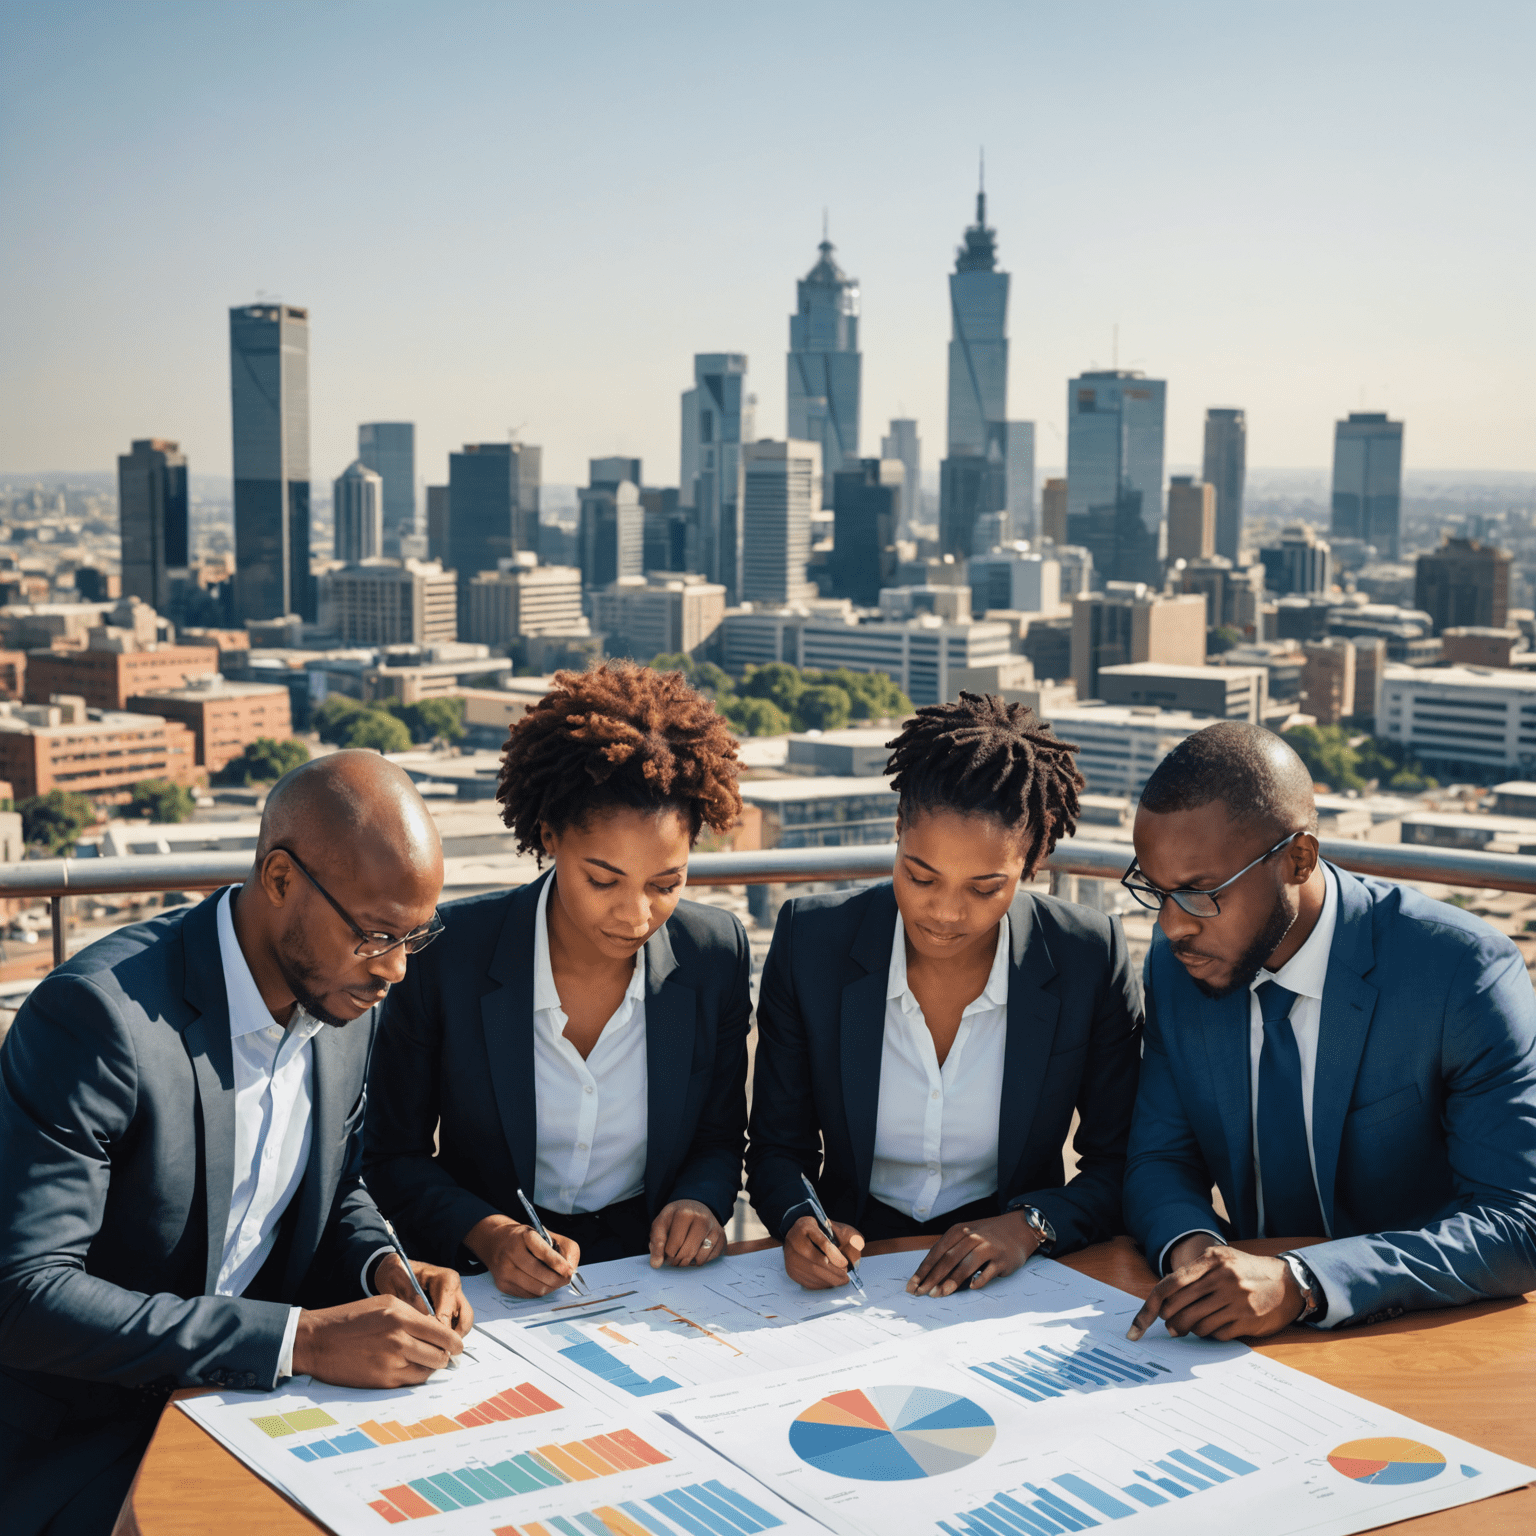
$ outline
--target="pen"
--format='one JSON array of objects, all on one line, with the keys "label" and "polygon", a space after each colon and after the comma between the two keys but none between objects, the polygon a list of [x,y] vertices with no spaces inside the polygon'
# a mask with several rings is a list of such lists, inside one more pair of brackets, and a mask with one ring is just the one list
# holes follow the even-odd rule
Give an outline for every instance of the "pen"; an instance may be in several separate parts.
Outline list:
[{"label": "pen", "polygon": [[[837,1247],[837,1240],[829,1220],[810,1180],[802,1172],[801,1177],[815,1219],[826,1237]],[[855,1264],[849,1263],[849,1280],[861,1296],[867,1298],[867,1291],[859,1275]]]},{"label": "pen", "polygon": [[[517,1197],[523,1206],[533,1228],[543,1241],[555,1252],[559,1252],[531,1202],[520,1187],[516,1191]],[[577,1295],[588,1295],[588,1290],[577,1269],[573,1274],[570,1284]]]},{"label": "pen", "polygon": [[[431,1301],[420,1284],[395,1230],[389,1221],[385,1219],[384,1224],[386,1233],[394,1250],[402,1262],[414,1290],[429,1314],[435,1316],[435,1310]],[[458,1368],[458,1357],[450,1356],[448,1363],[449,1367]]]}]

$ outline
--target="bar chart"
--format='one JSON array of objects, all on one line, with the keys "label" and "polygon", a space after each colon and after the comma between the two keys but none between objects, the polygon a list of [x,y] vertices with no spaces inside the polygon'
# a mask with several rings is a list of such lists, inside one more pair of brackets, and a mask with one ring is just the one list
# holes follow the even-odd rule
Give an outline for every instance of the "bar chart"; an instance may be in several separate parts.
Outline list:
[{"label": "bar chart", "polygon": [[744,1495],[715,1478],[704,1482],[678,1487],[642,1500],[627,1500],[581,1512],[518,1525],[506,1525],[493,1528],[492,1536],[675,1536],[679,1529],[693,1536],[737,1536],[782,1527],[784,1522]]},{"label": "bar chart", "polygon": [[1166,1366],[1153,1360],[1139,1359],[1105,1344],[1096,1344],[1085,1334],[1067,1346],[1045,1345],[1021,1350],[1019,1354],[969,1367],[976,1374],[1029,1401],[1039,1402],[1077,1392],[1095,1391],[1103,1388],[1141,1386],[1171,1374]]},{"label": "bar chart", "polygon": [[528,1381],[506,1389],[452,1416],[440,1414],[407,1424],[394,1420],[368,1420],[341,1435],[307,1442],[288,1448],[299,1460],[312,1461],[369,1450],[384,1445],[460,1432],[466,1429],[558,1411],[564,1406]]},{"label": "bar chart", "polygon": [[512,1495],[530,1493],[665,1463],[671,1458],[628,1429],[561,1444],[549,1444],[492,1464],[472,1464],[379,1489],[377,1498],[367,1500],[369,1507],[391,1524],[470,1507]]},{"label": "bar chart", "polygon": [[550,1335],[566,1340],[566,1344],[558,1348],[558,1353],[567,1360],[632,1396],[644,1397],[674,1390],[681,1384],[663,1375],[648,1379],[636,1371],[609,1348],[590,1339],[574,1326],[562,1322],[549,1325]]}]

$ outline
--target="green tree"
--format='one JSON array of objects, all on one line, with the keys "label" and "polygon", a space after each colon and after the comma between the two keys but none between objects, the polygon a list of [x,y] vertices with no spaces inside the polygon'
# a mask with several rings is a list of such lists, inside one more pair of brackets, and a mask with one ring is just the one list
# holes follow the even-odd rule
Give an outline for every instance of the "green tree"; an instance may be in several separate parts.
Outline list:
[{"label": "green tree", "polygon": [[141,781],[132,787],[130,805],[131,813],[159,823],[178,823],[187,819],[194,811],[194,800],[190,790],[167,779],[157,778]]},{"label": "green tree", "polygon": [[368,708],[354,714],[347,720],[344,738],[339,744],[348,748],[374,750],[385,753],[407,751],[412,745],[411,734],[404,722],[383,708]]},{"label": "green tree", "polygon": [[43,795],[24,799],[16,806],[22,818],[23,836],[28,844],[44,846],[52,855],[61,855],[73,846],[82,831],[96,820],[92,802],[84,795],[54,789]]},{"label": "green tree", "polygon": [[1359,754],[1351,747],[1348,736],[1339,726],[1303,726],[1292,727],[1283,734],[1301,758],[1315,782],[1325,783],[1335,792],[1364,788],[1366,780],[1359,774]]},{"label": "green tree", "polygon": [[1224,654],[1243,642],[1243,634],[1237,629],[1230,626],[1220,626],[1208,632],[1207,647],[1207,655]]},{"label": "green tree", "polygon": [[691,680],[696,688],[713,694],[717,701],[732,696],[735,691],[733,680],[723,669],[712,663],[702,663],[696,669]]},{"label": "green tree", "polygon": [[771,701],[787,718],[794,715],[796,703],[808,684],[799,669],[787,663],[775,662],[759,667],[748,667],[744,672],[739,691],[743,696]]},{"label": "green tree", "polygon": [[264,737],[247,744],[243,753],[229,762],[215,777],[222,785],[244,786],[255,782],[264,783],[274,782],[292,769],[309,760],[309,748],[298,738],[279,740]]},{"label": "green tree", "polygon": [[772,736],[786,734],[791,728],[791,720],[770,699],[733,696],[729,699],[717,700],[717,707],[729,722],[739,731],[749,736]]},{"label": "green tree", "polygon": [[824,684],[842,688],[850,698],[850,717],[855,720],[902,718],[913,713],[913,705],[892,678],[882,672],[855,672],[845,667],[820,673],[815,680]]},{"label": "green tree", "polygon": [[661,653],[653,657],[649,664],[650,668],[660,672],[681,671],[690,682],[694,682],[698,667],[691,656],[685,652]]},{"label": "green tree", "polygon": [[405,724],[414,743],[424,743],[439,739],[458,741],[465,736],[464,717],[466,704],[463,698],[440,697],[427,699],[408,705],[392,700],[384,707]]},{"label": "green tree", "polygon": [[830,685],[817,685],[806,688],[800,695],[797,703],[796,718],[802,729],[834,730],[845,726],[850,718],[851,702],[848,693],[841,687]]},{"label": "green tree", "polygon": [[311,723],[322,741],[332,745],[344,745],[350,728],[349,722],[365,708],[360,701],[345,695],[331,694],[311,712]]}]

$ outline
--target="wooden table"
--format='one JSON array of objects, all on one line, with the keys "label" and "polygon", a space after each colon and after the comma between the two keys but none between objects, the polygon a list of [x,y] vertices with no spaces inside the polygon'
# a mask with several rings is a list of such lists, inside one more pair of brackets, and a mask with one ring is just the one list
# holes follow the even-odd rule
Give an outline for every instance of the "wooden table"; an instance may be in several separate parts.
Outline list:
[{"label": "wooden table", "polygon": [[[1526,1297],[1411,1315],[1381,1324],[1329,1333],[1294,1327],[1257,1346],[1261,1353],[1352,1393],[1517,1461],[1536,1465],[1536,1292]],[[114,1530],[114,1536],[202,1536],[221,1529],[262,1532],[264,1536],[311,1536],[324,1529],[243,1465],[171,1403],[164,1412]],[[1536,1528],[1536,1488],[1528,1486],[1511,1493],[1388,1527],[1422,1536],[1529,1536]],[[1123,1237],[1068,1256],[1061,1263],[1142,1298],[1153,1288],[1153,1275],[1130,1239]],[[926,1239],[870,1243],[869,1253],[923,1250]],[[1277,1251],[1290,1243],[1240,1243],[1249,1252]],[[766,1241],[730,1245],[732,1255],[777,1245]]]}]

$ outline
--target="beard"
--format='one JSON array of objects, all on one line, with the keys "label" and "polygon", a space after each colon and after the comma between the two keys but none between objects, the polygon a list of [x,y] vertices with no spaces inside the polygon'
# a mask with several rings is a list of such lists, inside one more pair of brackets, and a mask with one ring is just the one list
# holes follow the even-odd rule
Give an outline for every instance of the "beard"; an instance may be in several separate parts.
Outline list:
[{"label": "beard", "polygon": [[344,1028],[354,1020],[340,1017],[326,1008],[321,999],[326,979],[308,947],[301,925],[296,922],[284,933],[275,957],[283,980],[303,1010],[324,1025],[336,1028]]},{"label": "beard", "polygon": [[1289,910],[1277,891],[1274,907],[1264,924],[1248,947],[1234,964],[1231,976],[1225,984],[1217,986],[1190,974],[1190,980],[1208,998],[1219,1000],[1249,987],[1268,959],[1284,940],[1297,915]]}]

